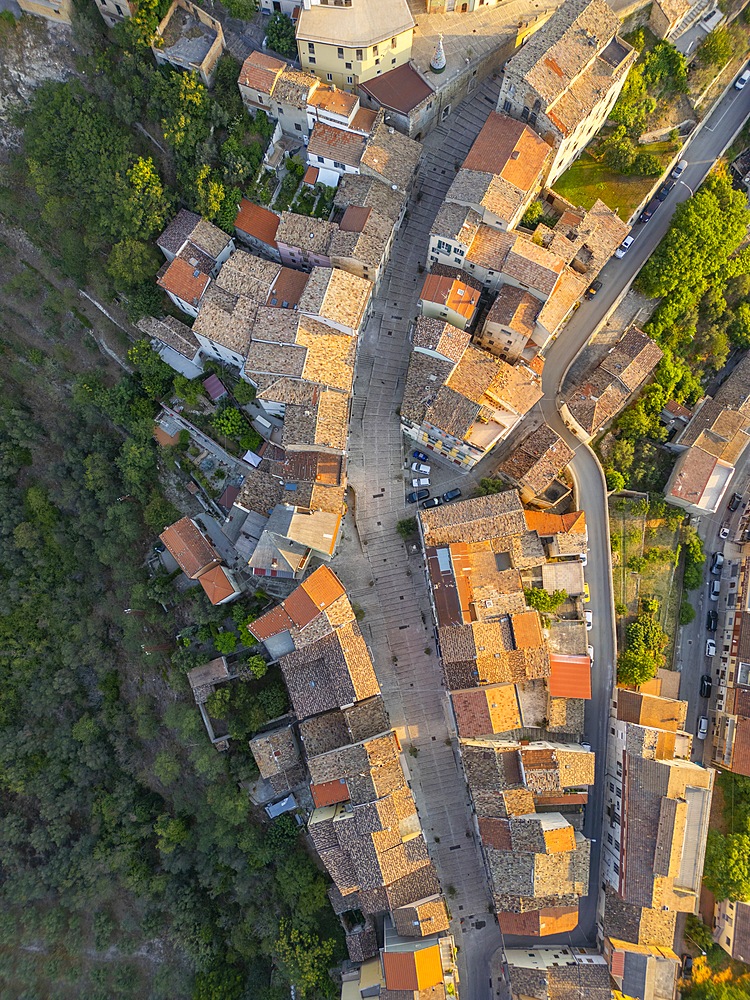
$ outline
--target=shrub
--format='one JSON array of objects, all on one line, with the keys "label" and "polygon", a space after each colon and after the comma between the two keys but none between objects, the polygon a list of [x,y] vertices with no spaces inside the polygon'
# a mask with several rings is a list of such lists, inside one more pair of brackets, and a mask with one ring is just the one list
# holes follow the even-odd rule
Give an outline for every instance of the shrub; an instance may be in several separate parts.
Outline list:
[{"label": "shrub", "polygon": [[540,612],[553,613],[563,603],[567,600],[568,596],[567,592],[563,590],[556,590],[551,593],[542,588],[529,588],[524,590],[525,599],[528,605]]},{"label": "shrub", "polygon": [[679,615],[679,625],[686,625],[690,623],[695,619],[696,613],[691,604],[686,601],[683,601],[680,606]]},{"label": "shrub", "polygon": [[399,520],[396,526],[396,530],[402,538],[406,540],[411,536],[417,532],[417,522],[415,517]]}]

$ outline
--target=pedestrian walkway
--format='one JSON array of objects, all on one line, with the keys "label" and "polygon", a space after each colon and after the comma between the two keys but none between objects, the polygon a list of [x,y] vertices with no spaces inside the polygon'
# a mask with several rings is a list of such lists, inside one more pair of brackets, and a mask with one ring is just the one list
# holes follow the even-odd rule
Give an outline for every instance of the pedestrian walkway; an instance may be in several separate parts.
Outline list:
[{"label": "pedestrian walkway", "polygon": [[[401,739],[422,824],[451,910],[458,945],[476,918],[485,927],[490,900],[481,855],[475,837],[468,792],[457,758],[453,728],[434,639],[429,597],[420,552],[409,551],[395,529],[398,521],[407,515],[404,502],[403,447],[398,415],[410,353],[408,329],[417,312],[418,293],[423,280],[418,267],[425,262],[430,227],[461,162],[495,104],[499,83],[488,79],[451,117],[428,136],[407,218],[395,240],[391,258],[359,346],[358,371],[354,389],[348,467],[349,481],[355,495],[356,527],[350,515],[336,569],[356,603],[363,609],[362,627],[370,645],[391,720]],[[464,947],[458,961],[465,966],[467,953]]]}]

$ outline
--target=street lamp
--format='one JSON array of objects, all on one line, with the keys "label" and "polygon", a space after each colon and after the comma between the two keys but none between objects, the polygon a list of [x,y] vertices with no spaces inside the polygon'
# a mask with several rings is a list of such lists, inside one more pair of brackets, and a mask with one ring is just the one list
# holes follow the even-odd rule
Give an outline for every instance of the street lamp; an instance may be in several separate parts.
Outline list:
[{"label": "street lamp", "polygon": [[706,957],[707,953],[697,942],[685,933],[683,935],[684,939],[692,942],[695,946],[699,948],[702,957]]}]

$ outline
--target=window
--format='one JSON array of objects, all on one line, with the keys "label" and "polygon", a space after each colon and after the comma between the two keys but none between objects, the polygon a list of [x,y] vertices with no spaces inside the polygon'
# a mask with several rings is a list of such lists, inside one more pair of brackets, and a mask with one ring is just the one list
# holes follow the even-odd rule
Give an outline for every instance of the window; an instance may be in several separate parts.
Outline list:
[{"label": "window", "polygon": [[611,834],[608,834],[607,836],[607,840],[610,845],[612,845],[613,842],[613,838]]},{"label": "window", "polygon": [[396,48],[396,46],[397,40],[395,36],[391,38],[391,46],[392,48]]},{"label": "window", "polygon": [[337,50],[337,54],[339,59],[344,59],[344,51],[343,47],[338,47]]},{"label": "window", "polygon": [[377,58],[375,60],[375,65],[378,66],[380,65],[380,60],[381,59]]},{"label": "window", "polygon": [[392,61],[392,65],[395,65],[397,61],[396,58],[393,58]]},{"label": "window", "polygon": [[316,58],[311,56],[311,57],[308,58],[308,63],[311,65],[315,65],[316,63]]},{"label": "window", "polygon": [[615,790],[615,787],[613,782],[609,782],[609,789],[612,794]]},{"label": "window", "polygon": [[314,43],[310,42],[308,42],[308,51],[309,53],[314,54],[315,52],[315,48]]},{"label": "window", "polygon": [[347,83],[349,84],[353,84],[353,77],[351,76],[347,76]]},{"label": "window", "polygon": [[450,253],[452,252],[452,245],[444,240],[437,240],[437,246],[438,250]]},{"label": "window", "polygon": [[614,866],[614,871],[616,875],[619,875],[620,870],[617,862],[615,862],[613,868]]},{"label": "window", "polygon": [[447,105],[443,110],[441,114],[441,122],[445,122],[449,115],[451,110],[451,106]]},{"label": "window", "polygon": [[301,124],[297,123],[295,123],[295,130],[300,131],[302,131],[302,128]]},{"label": "window", "polygon": [[328,73],[326,74],[328,82],[332,82],[333,79],[332,74],[333,73]]},{"label": "window", "polygon": [[361,49],[357,49],[356,52],[356,59],[360,62],[363,58],[363,50]]},{"label": "window", "polygon": [[379,54],[378,46],[376,45],[374,46],[373,47],[373,56],[378,56]]},{"label": "window", "polygon": [[325,162],[325,158],[319,155],[317,157],[318,162],[323,163]]},{"label": "window", "polygon": [[346,62],[345,64],[345,68],[348,69],[352,69],[352,63],[350,62]]},{"label": "window", "polygon": [[530,109],[527,107],[523,107],[521,115],[521,120],[525,122],[529,120]]}]

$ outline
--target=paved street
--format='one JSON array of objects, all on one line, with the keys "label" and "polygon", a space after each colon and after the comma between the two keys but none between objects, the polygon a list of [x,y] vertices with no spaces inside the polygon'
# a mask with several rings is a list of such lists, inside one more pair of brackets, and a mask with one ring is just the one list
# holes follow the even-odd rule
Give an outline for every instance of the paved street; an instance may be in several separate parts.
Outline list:
[{"label": "paved street", "polygon": [[[416,265],[424,261],[430,225],[455,174],[454,163],[462,159],[494,104],[499,83],[487,80],[446,123],[428,137],[409,216],[396,239],[390,262],[361,342],[352,414],[349,467],[356,522],[349,515],[343,556],[335,567],[364,613],[362,626],[372,650],[385,699],[405,751],[421,819],[452,913],[464,998],[482,1000],[495,995],[490,988],[490,961],[501,940],[497,925],[488,912],[490,902],[468,802],[468,794],[450,738],[454,733],[434,644],[428,594],[420,554],[407,551],[394,526],[404,515],[404,456],[398,416],[410,349],[407,337],[422,280]],[[564,426],[557,409],[557,396],[565,371],[616,303],[665,232],[675,206],[691,194],[749,113],[750,91],[729,91],[684,154],[689,163],[681,180],[647,226],[635,228],[636,241],[624,260],[614,260],[602,271],[603,288],[593,301],[584,303],[548,351],[543,380],[545,395],[532,419],[545,418],[577,452],[571,468],[577,487],[579,504],[587,513],[590,552],[587,571],[594,622],[591,638],[595,649],[592,700],[587,705],[585,736],[599,756],[597,780],[588,805],[585,833],[594,838],[589,896],[582,901],[580,925],[574,934],[562,936],[567,944],[593,943],[603,801],[602,774],[608,712],[616,658],[605,484],[595,455]],[[440,490],[455,484],[470,492],[473,477],[459,477],[445,469],[438,479]]]},{"label": "paved street", "polygon": [[454,163],[462,160],[495,103],[498,84],[487,80],[452,118],[428,137],[408,218],[397,237],[388,268],[360,346],[351,425],[348,478],[355,496],[356,530],[349,519],[346,530],[346,552],[335,567],[365,613],[362,625],[374,656],[378,676],[391,717],[405,751],[420,816],[452,914],[464,997],[482,1000],[489,995],[489,959],[500,943],[499,929],[489,911],[490,902],[480,851],[474,836],[468,793],[451,739],[455,729],[446,717],[448,705],[433,636],[433,626],[421,554],[408,551],[396,531],[396,522],[405,516],[402,442],[398,414],[410,352],[408,328],[417,311],[417,298],[423,279],[417,268],[425,257],[430,227],[455,174]]}]

